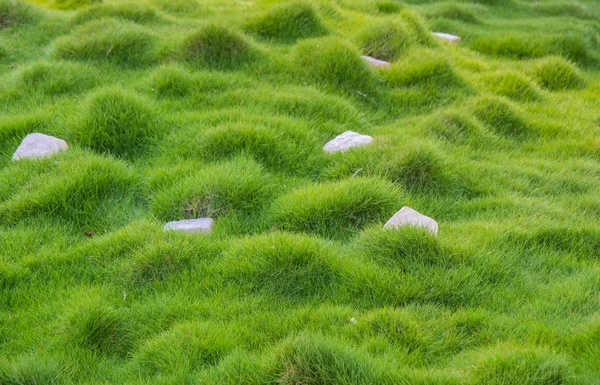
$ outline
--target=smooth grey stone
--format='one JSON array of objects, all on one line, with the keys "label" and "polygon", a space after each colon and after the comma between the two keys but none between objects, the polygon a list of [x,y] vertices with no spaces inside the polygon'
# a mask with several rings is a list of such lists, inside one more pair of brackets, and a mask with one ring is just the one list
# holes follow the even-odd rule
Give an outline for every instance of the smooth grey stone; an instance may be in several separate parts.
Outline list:
[{"label": "smooth grey stone", "polygon": [[446,33],[436,32],[432,32],[432,35],[436,36],[445,40],[451,43],[456,43],[460,42],[461,38],[458,36]]},{"label": "smooth grey stone", "polygon": [[328,153],[343,152],[354,147],[358,147],[370,144],[374,139],[370,136],[366,135],[362,135],[352,131],[346,131],[324,145],[323,150]]},{"label": "smooth grey stone", "polygon": [[390,63],[386,61],[381,60],[368,56],[361,56],[362,59],[370,66],[376,68],[386,68],[390,67]]},{"label": "smooth grey stone", "polygon": [[184,220],[168,222],[164,227],[165,231],[171,230],[176,231],[190,232],[207,233],[211,233],[214,222],[213,218],[198,218],[200,219]]},{"label": "smooth grey stone", "polygon": [[388,221],[384,226],[384,228],[398,228],[404,226],[422,227],[425,228],[435,235],[437,235],[438,231],[438,223],[430,217],[424,215],[409,207],[405,206],[400,210],[391,218]]},{"label": "smooth grey stone", "polygon": [[63,140],[50,136],[38,133],[31,133],[25,137],[13,155],[12,160],[17,160],[27,158],[38,158],[47,157],[59,152],[69,149],[67,143]]}]

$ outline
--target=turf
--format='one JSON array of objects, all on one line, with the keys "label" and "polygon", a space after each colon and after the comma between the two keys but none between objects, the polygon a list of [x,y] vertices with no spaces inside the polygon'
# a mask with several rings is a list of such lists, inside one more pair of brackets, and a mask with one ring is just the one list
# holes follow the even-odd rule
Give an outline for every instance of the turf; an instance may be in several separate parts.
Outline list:
[{"label": "turf", "polygon": [[[591,385],[600,383],[600,10],[596,0],[259,0],[254,2],[217,0],[0,0],[0,384],[321,384]],[[47,159],[10,161],[22,138],[33,131],[67,140],[70,150]],[[383,224],[404,205],[438,220],[438,236],[416,228],[384,229]],[[335,154],[324,153],[323,144],[348,129],[375,137],[370,145]],[[211,235],[163,232],[165,221],[211,216],[216,224]],[[388,69],[369,68],[361,54],[392,62]],[[461,43],[452,45],[430,34],[434,31],[460,35]]]}]

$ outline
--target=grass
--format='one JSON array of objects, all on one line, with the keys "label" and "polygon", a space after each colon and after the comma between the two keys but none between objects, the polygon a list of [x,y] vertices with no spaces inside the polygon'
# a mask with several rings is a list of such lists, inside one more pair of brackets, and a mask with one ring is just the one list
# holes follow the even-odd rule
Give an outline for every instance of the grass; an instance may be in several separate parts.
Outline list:
[{"label": "grass", "polygon": [[[477,384],[590,385],[600,382],[600,261],[600,192],[599,11],[594,0],[445,0],[303,1],[147,0],[132,1],[0,0],[0,384],[340,384],[473,385]],[[23,138],[34,131],[67,140],[70,149],[47,158],[10,160]],[[385,222],[405,205],[438,221],[438,235],[416,228],[384,229]],[[348,130],[374,137],[372,144],[340,153],[324,153],[323,144]],[[162,231],[166,221],[213,217],[210,235]],[[459,35],[462,42],[452,45],[431,36],[432,31]],[[391,62],[390,68],[369,68],[362,54]]]}]

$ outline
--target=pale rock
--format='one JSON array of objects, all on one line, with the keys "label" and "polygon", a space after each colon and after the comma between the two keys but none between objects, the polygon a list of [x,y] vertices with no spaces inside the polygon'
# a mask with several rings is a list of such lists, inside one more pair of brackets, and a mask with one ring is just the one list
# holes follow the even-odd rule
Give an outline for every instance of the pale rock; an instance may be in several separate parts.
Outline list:
[{"label": "pale rock", "polygon": [[370,144],[374,139],[370,136],[366,135],[362,135],[352,131],[346,131],[324,145],[323,150],[328,153],[343,152],[354,147],[358,147]]},{"label": "pale rock", "polygon": [[67,143],[63,140],[50,136],[38,133],[31,133],[25,137],[13,155],[12,160],[17,160],[25,158],[38,158],[47,157],[59,152],[69,149]]},{"label": "pale rock", "polygon": [[165,231],[171,230],[176,231],[190,232],[197,233],[211,233],[214,222],[213,218],[198,218],[200,219],[184,220],[168,222],[164,227]]},{"label": "pale rock", "polygon": [[425,228],[437,236],[438,230],[438,223],[430,217],[424,215],[409,207],[406,206],[392,216],[384,226],[384,228],[396,228],[404,226],[408,226],[421,227]]},{"label": "pale rock", "polygon": [[432,32],[432,35],[436,36],[445,40],[451,43],[456,43],[460,42],[461,38],[458,36],[446,33],[436,32]]},{"label": "pale rock", "polygon": [[386,68],[390,67],[390,63],[385,61],[381,60],[368,56],[361,56],[362,59],[370,66],[376,68]]}]

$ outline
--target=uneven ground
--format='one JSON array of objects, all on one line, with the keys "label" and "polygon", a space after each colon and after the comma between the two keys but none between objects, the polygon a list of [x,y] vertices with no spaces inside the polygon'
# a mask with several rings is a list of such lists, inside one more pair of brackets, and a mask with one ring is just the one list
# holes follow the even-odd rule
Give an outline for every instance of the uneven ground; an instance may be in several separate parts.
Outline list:
[{"label": "uneven ground", "polygon": [[[459,1],[409,0],[405,2],[347,0],[292,2],[225,0],[152,0],[127,3],[116,1],[50,0],[34,5],[15,0],[0,1],[0,384],[539,384],[599,384],[600,378],[600,7],[596,1],[463,0]],[[49,159],[12,162],[10,158],[25,134],[39,132],[66,139],[72,149]],[[437,238],[417,229],[382,230],[383,223],[405,204],[437,220],[441,229]],[[340,154],[324,154],[322,144],[348,129],[376,137],[372,145]],[[162,232],[165,221],[204,216],[216,218],[215,231],[209,236]],[[373,70],[360,60],[361,53],[394,62],[389,70]],[[430,31],[455,33],[464,39],[454,46],[432,37]]]}]

